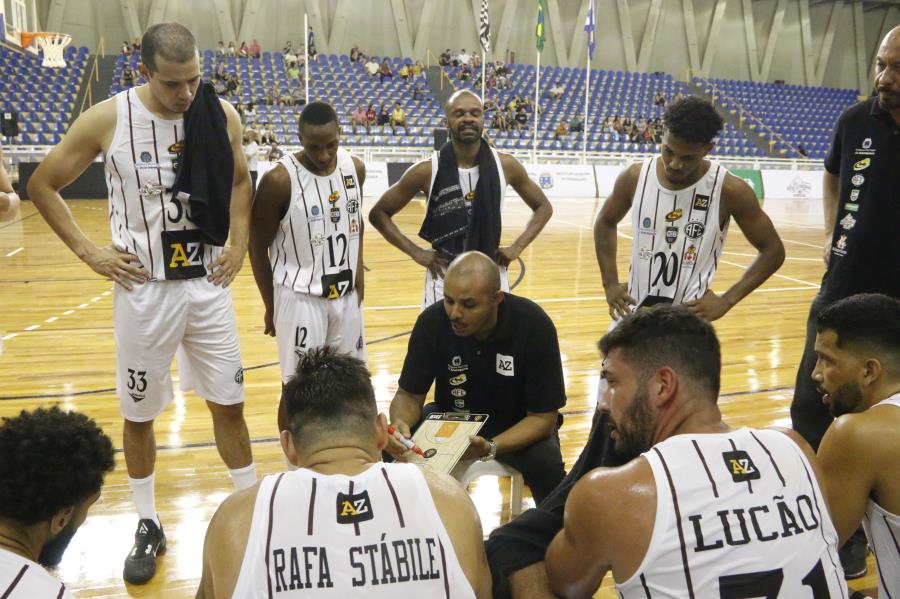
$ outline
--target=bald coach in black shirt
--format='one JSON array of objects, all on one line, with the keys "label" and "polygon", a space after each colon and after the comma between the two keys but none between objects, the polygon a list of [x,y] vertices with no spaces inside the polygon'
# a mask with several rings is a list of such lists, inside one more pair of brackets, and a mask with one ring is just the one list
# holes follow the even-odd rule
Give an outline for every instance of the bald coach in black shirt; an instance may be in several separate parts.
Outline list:
[{"label": "bald coach in black shirt", "polygon": [[[541,501],[565,476],[557,430],[559,411],[566,401],[558,339],[553,323],[541,308],[529,300],[500,291],[500,274],[495,262],[481,252],[466,252],[452,262],[446,274],[443,302],[432,305],[421,313],[412,332],[397,392],[390,406],[391,424],[404,435],[423,419],[425,395],[436,382],[434,410],[442,412],[488,413],[489,418],[478,436],[473,437],[464,459],[496,459],[519,470],[537,502]],[[393,440],[387,450],[397,457],[405,449]]]}]

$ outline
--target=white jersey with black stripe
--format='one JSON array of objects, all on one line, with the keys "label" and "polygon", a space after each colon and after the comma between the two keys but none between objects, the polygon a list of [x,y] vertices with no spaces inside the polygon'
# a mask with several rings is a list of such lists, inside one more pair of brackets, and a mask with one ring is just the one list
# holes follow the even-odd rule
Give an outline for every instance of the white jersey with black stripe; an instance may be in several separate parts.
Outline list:
[{"label": "white jersey with black stripe", "polygon": [[7,599],[74,599],[73,594],[66,589],[65,585],[49,573],[37,563],[0,547],[0,597]]},{"label": "white jersey with black stripe", "polygon": [[335,170],[328,176],[318,176],[308,171],[292,153],[278,161],[289,173],[291,184],[291,199],[288,209],[280,222],[269,251],[274,283],[285,286],[297,292],[334,299],[344,296],[352,290],[357,272],[360,238],[362,195],[352,154],[339,148]]},{"label": "white jersey with black stripe", "polygon": [[792,599],[802,597],[821,599],[847,598],[847,592],[837,551],[838,538],[813,470],[801,448],[785,434],[774,430],[741,429],[721,434],[678,435],[661,442],[643,455],[652,468],[657,494],[657,509],[650,544],[636,573],[627,580],[616,583],[621,599],[672,599],[762,597],[769,599]]},{"label": "white jersey with black stripe", "polygon": [[720,206],[722,187],[727,170],[715,161],[710,161],[709,169],[695,184],[682,190],[673,191],[662,186],[657,175],[657,161],[661,157],[650,157],[643,162],[631,207],[633,237],[632,256],[629,278],[629,294],[640,304],[650,296],[664,298],[676,304],[702,297],[709,288],[718,264],[728,229],[729,221],[720,228]]},{"label": "white jersey with black stripe", "polygon": [[[893,597],[900,598],[900,515],[888,511],[869,498],[863,524],[867,537],[875,555],[878,575],[878,597]],[[900,394],[896,394],[878,403],[870,409],[880,406],[900,408]]]},{"label": "white jersey with black stripe", "polygon": [[197,226],[191,221],[188,202],[171,194],[183,141],[183,119],[167,120],[154,116],[143,103],[134,88],[116,94],[117,125],[113,138],[105,157],[105,171],[109,202],[109,219],[113,244],[118,248],[136,255],[153,280],[197,278],[206,275],[208,266],[222,253],[223,248],[202,243]]},{"label": "white jersey with black stripe", "polygon": [[305,469],[265,477],[261,483],[256,500],[246,549],[233,597],[239,599],[297,598],[301,597],[336,598],[394,599],[398,597],[474,598],[474,592],[460,565],[448,534],[440,518],[424,476],[415,464],[376,463],[357,476],[324,475]]}]

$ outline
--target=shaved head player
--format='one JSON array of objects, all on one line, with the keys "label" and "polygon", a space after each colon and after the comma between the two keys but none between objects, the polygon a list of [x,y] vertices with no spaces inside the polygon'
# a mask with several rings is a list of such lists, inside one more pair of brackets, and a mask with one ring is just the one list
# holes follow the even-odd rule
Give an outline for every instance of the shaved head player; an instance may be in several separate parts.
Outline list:
[{"label": "shaved head player", "polygon": [[[124,452],[131,489],[139,517],[134,545],[124,564],[124,580],[137,584],[148,582],[156,572],[156,555],[165,552],[166,539],[156,513],[154,490],[155,439],[152,422],[173,398],[169,367],[180,344],[196,390],[206,400],[212,416],[217,447],[238,489],[254,485],[256,477],[243,410],[243,374],[231,293],[227,287],[241,268],[247,246],[251,186],[242,149],[240,119],[231,104],[221,100],[234,163],[230,209],[229,245],[223,248],[205,244],[191,217],[189,202],[171,194],[185,136],[184,116],[197,96],[201,73],[196,42],[191,31],[178,23],[163,23],[151,26],[142,37],[140,73],[147,82],[100,103],[82,114],[34,173],[28,184],[29,196],[56,233],[76,255],[101,276],[114,281],[114,330],[116,342],[116,387],[124,422]],[[99,153],[104,157],[108,190],[112,245],[100,248],[82,232],[58,192],[83,172]]]}]

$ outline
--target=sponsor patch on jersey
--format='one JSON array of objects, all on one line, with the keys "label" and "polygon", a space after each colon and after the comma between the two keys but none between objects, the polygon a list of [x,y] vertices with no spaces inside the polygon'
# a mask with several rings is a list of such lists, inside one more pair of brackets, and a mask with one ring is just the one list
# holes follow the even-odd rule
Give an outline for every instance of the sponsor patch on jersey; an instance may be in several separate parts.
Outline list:
[{"label": "sponsor patch on jersey", "polygon": [[358,212],[359,206],[359,202],[354,199],[348,199],[346,206],[347,212],[350,214],[354,214]]},{"label": "sponsor patch on jersey", "polygon": [[648,248],[643,247],[639,249],[638,255],[639,259],[643,261],[647,261],[651,260],[653,254],[652,250]]},{"label": "sponsor patch on jersey", "polygon": [[852,189],[850,192],[849,197],[849,201],[852,202],[857,202],[860,194],[860,190],[858,189]]},{"label": "sponsor patch on jersey", "polygon": [[682,218],[683,214],[683,210],[680,208],[676,208],[676,209],[666,214],[665,220],[669,222],[674,222]]},{"label": "sponsor patch on jersey", "polygon": [[327,274],[323,274],[321,278],[322,296],[330,300],[341,298],[353,289],[353,274],[351,270],[347,269],[335,273]]},{"label": "sponsor patch on jersey", "polygon": [[326,237],[321,233],[316,233],[311,237],[310,242],[313,247],[320,247],[325,244]]},{"label": "sponsor patch on jersey", "polygon": [[695,263],[696,259],[697,250],[695,245],[691,244],[684,253],[682,261],[682,266],[683,268],[692,266]]},{"label": "sponsor patch on jersey", "polygon": [[695,194],[693,205],[693,209],[704,211],[708,210],[710,202],[710,196],[706,195],[699,194]]},{"label": "sponsor patch on jersey", "polygon": [[336,224],[340,222],[341,218],[341,210],[336,206],[332,206],[329,211],[330,217],[331,222]]},{"label": "sponsor patch on jersey", "polygon": [[700,238],[704,234],[705,228],[704,223],[697,221],[690,221],[685,225],[684,229],[687,236],[692,239],[696,239]]},{"label": "sponsor patch on jersey", "polygon": [[846,214],[839,222],[844,230],[849,230],[853,228],[856,223],[856,219],[850,214]]},{"label": "sponsor patch on jersey", "polygon": [[473,202],[475,198],[475,192],[473,191],[469,191],[465,196],[465,200],[468,202]]},{"label": "sponsor patch on jersey", "polygon": [[839,256],[843,256],[846,254],[847,238],[847,234],[841,234],[832,249],[833,253]]},{"label": "sponsor patch on jersey", "polygon": [[351,175],[344,175],[343,178],[344,186],[348,189],[352,189],[356,187],[356,183],[354,177]]},{"label": "sponsor patch on jersey", "polygon": [[244,372],[242,367],[238,367],[238,368],[234,376],[234,379],[235,383],[239,384],[243,384],[244,380]]},{"label": "sponsor patch on jersey", "polygon": [[359,229],[358,220],[354,217],[352,217],[350,222],[350,226],[349,230],[351,235],[357,234],[359,233]]},{"label": "sponsor patch on jersey", "polygon": [[334,191],[329,195],[328,199],[329,203],[333,203],[337,202],[340,197],[340,193],[338,191]]},{"label": "sponsor patch on jersey", "polygon": [[466,396],[466,390],[461,388],[454,388],[450,390],[450,392],[454,397],[461,398]]},{"label": "sponsor patch on jersey", "polygon": [[319,207],[317,205],[313,205],[310,211],[313,216],[317,216],[320,215],[321,211]]},{"label": "sponsor patch on jersey", "polygon": [[451,360],[450,364],[448,364],[448,370],[452,372],[464,372],[468,370],[468,365],[462,363],[462,359],[460,355],[455,355]]},{"label": "sponsor patch on jersey", "polygon": [[178,230],[162,231],[161,236],[165,274],[167,280],[199,278],[206,275],[207,271],[203,263],[204,245],[202,238],[202,232],[196,229]]},{"label": "sponsor patch on jersey", "polygon": [[373,519],[374,516],[369,496],[367,490],[357,494],[352,494],[338,493],[336,499],[336,521],[340,524],[355,524]]},{"label": "sponsor patch on jersey", "polygon": [[513,356],[496,353],[496,372],[501,375],[510,377],[515,375],[514,368],[514,360]]},{"label": "sponsor patch on jersey", "polygon": [[179,141],[179,142],[174,143],[168,147],[168,154],[178,154],[182,151],[183,147],[183,143]]},{"label": "sponsor patch on jersey", "polygon": [[665,239],[667,243],[671,244],[675,242],[677,238],[678,234],[678,228],[673,226],[667,226],[665,229]]},{"label": "sponsor patch on jersey", "polygon": [[142,199],[149,201],[159,200],[164,192],[165,189],[162,185],[154,184],[148,181],[143,184],[138,190],[138,192]]},{"label": "sponsor patch on jersey", "polygon": [[152,156],[150,152],[144,151],[145,152],[141,152],[140,157],[141,162],[147,163],[152,161]]},{"label": "sponsor patch on jersey", "polygon": [[856,162],[853,166],[853,171],[860,171],[864,170],[869,167],[871,163],[871,159],[867,157],[863,159]]},{"label": "sponsor patch on jersey", "polygon": [[722,455],[724,462],[735,483],[744,482],[759,479],[761,475],[747,452],[740,450],[725,452]]},{"label": "sponsor patch on jersey", "polygon": [[652,229],[652,221],[650,217],[645,217],[641,223],[641,227],[644,229]]},{"label": "sponsor patch on jersey", "polygon": [[449,384],[453,386],[457,386],[462,384],[467,381],[467,375],[464,373],[457,376],[453,377],[449,379]]},{"label": "sponsor patch on jersey", "polygon": [[859,204],[847,203],[843,207],[849,212],[858,212],[859,208]]},{"label": "sponsor patch on jersey", "polygon": [[862,185],[865,181],[865,177],[864,176],[860,174],[856,174],[851,178],[851,182],[854,186],[858,187]]},{"label": "sponsor patch on jersey", "polygon": [[457,398],[459,399],[454,399],[453,403],[455,408],[459,410],[465,410],[466,406],[465,399],[461,399]]}]

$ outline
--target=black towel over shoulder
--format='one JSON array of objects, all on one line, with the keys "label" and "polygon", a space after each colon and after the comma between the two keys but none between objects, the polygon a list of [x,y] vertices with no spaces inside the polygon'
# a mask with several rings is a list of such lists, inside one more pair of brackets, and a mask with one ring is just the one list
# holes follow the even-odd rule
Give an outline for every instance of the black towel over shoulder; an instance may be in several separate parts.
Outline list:
[{"label": "black towel over shoulder", "polygon": [[458,163],[451,143],[446,143],[439,152],[438,169],[429,197],[426,215],[419,233],[420,237],[430,242],[435,250],[454,257],[466,251],[475,250],[480,251],[493,258],[499,246],[501,229],[500,201],[502,192],[497,162],[487,142],[482,139],[478,156],[479,176],[472,207],[472,215],[470,220],[459,179]]}]

